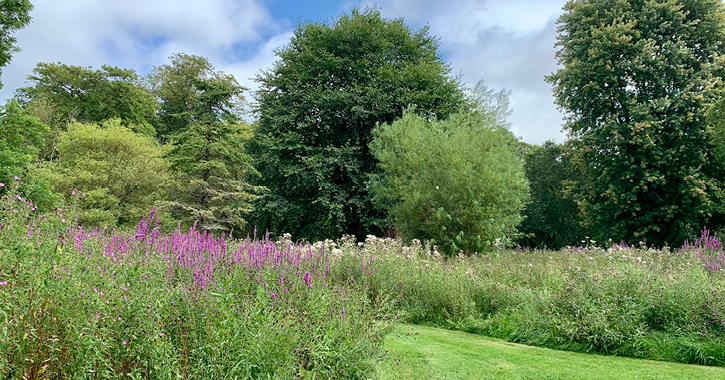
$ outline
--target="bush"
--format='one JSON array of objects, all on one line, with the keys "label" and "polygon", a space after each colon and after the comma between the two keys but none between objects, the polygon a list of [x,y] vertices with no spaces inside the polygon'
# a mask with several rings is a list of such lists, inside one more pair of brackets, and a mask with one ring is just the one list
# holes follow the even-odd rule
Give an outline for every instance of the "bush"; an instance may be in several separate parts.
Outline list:
[{"label": "bush", "polygon": [[493,114],[482,112],[458,113],[443,121],[431,121],[407,111],[400,120],[379,126],[375,131],[375,139],[370,147],[384,173],[372,181],[371,186],[375,202],[386,210],[390,223],[404,239],[433,239],[448,255],[455,255],[461,250],[469,253],[480,252],[497,242],[507,243],[518,235],[516,227],[522,220],[521,212],[528,197],[528,185],[523,171],[522,160],[517,151],[518,143],[511,131],[497,125]]}]

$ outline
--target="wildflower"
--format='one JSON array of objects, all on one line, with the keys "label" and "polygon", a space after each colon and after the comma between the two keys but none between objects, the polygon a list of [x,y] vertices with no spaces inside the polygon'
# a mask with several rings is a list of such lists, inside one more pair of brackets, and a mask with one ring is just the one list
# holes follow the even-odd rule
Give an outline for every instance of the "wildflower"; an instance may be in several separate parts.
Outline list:
[{"label": "wildflower", "polygon": [[6,185],[4,183],[0,182],[0,187],[4,187]]},{"label": "wildflower", "polygon": [[73,195],[75,195],[77,190],[78,189],[74,189],[71,193]]},{"label": "wildflower", "polygon": [[19,177],[15,176],[14,175],[14,180],[17,181],[20,179]]},{"label": "wildflower", "polygon": [[128,344],[127,343],[127,341],[125,340],[121,343],[124,345]]},{"label": "wildflower", "polygon": [[7,285],[7,281],[0,281],[0,286],[5,285]]},{"label": "wildflower", "polygon": [[66,222],[65,218],[61,218],[61,222],[64,223]]}]

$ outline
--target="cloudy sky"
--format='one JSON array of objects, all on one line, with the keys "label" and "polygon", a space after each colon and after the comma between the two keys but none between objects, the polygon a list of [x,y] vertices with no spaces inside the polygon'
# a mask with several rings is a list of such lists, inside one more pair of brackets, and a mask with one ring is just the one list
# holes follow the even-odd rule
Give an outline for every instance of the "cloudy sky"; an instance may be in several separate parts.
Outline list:
[{"label": "cloudy sky", "polygon": [[353,8],[377,4],[385,18],[403,17],[408,25],[417,28],[428,25],[431,33],[440,39],[440,52],[455,74],[461,74],[464,81],[472,85],[482,79],[493,89],[512,89],[512,131],[528,143],[540,143],[549,139],[561,142],[565,136],[561,131],[562,117],[554,104],[550,85],[544,82],[544,76],[556,70],[555,49],[556,21],[566,0],[315,0],[311,1],[277,0],[33,0],[32,24],[16,34],[21,49],[2,73],[3,88],[0,97],[8,100],[17,88],[26,85],[26,78],[38,62],[60,62],[73,65],[98,67],[105,64],[134,69],[144,76],[154,66],[166,63],[169,55],[180,52],[205,56],[219,69],[232,74],[243,84],[253,90],[256,86],[252,78],[259,72],[268,68],[275,59],[273,49],[286,45],[294,27],[301,20],[327,20]]}]

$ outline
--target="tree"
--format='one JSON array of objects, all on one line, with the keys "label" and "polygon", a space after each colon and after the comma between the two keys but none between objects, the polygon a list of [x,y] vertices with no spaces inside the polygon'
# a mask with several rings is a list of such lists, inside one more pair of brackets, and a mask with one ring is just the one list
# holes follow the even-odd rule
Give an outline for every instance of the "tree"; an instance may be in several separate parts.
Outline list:
[{"label": "tree", "polygon": [[87,226],[98,226],[135,225],[141,217],[151,209],[156,201],[162,198],[162,189],[168,174],[168,164],[163,160],[161,149],[154,140],[124,127],[118,118],[106,122],[100,126],[93,124],[74,123],[68,126],[68,131],[61,134],[59,140],[57,161],[43,163],[36,172],[51,183],[54,190],[69,199],[72,193],[79,191],[86,195],[80,199],[80,223]]},{"label": "tree", "polygon": [[[23,185],[19,189],[26,198],[31,200],[42,209],[47,208],[54,204],[55,199],[47,183],[34,177],[28,175],[29,168],[34,161],[38,159],[39,150],[43,147],[45,137],[49,130],[39,119],[29,115],[14,101],[10,101],[4,106],[0,108],[0,155],[0,183],[8,184],[17,177],[22,178]],[[6,189],[3,185],[0,189],[0,194],[5,193]]]},{"label": "tree", "polygon": [[[10,61],[14,53],[20,50],[16,45],[17,40],[13,35],[14,32],[27,26],[31,22],[30,11],[34,8],[29,0],[2,0],[0,3],[0,68],[5,67]],[[0,82],[0,88],[2,88],[2,82]]]},{"label": "tree", "polygon": [[259,120],[251,148],[256,160],[255,166],[261,174],[260,183],[270,190],[255,206],[254,219],[260,229],[267,229],[274,233],[288,232],[299,238],[322,239],[350,233],[361,239],[367,234],[383,234],[385,229],[385,218],[382,211],[373,207],[366,185],[370,174],[376,172],[377,162],[368,148],[376,123],[389,123],[398,118],[409,105],[415,105],[416,112],[431,117],[445,118],[464,104],[464,96],[457,80],[450,78],[450,68],[440,60],[435,39],[429,35],[427,27],[414,32],[400,20],[384,20],[376,9],[346,13],[331,23],[302,23],[297,27],[289,44],[276,52],[278,59],[270,70],[257,77],[260,87],[256,95]]},{"label": "tree", "polygon": [[523,163],[518,151],[518,141],[508,129],[497,124],[494,114],[481,112],[464,112],[452,115],[448,120],[432,121],[407,111],[401,119],[377,127],[371,149],[384,172],[370,183],[375,202],[386,210],[390,223],[404,239],[433,239],[447,254],[457,254],[460,249],[468,253],[481,252],[497,240],[505,245],[518,236],[516,227],[522,219],[521,212],[528,197],[528,186],[523,169]]},{"label": "tree", "polygon": [[[155,121],[156,101],[147,91],[138,85],[139,78],[134,70],[103,65],[100,70],[93,70],[89,67],[70,66],[60,63],[39,63],[28,78],[34,85],[18,89],[15,94],[24,107],[35,116],[39,117],[53,129],[51,138],[56,139],[60,132],[64,131],[67,124],[74,121],[85,123],[102,123],[111,119],[119,119],[123,125],[137,132],[150,136],[156,135],[153,125]],[[56,145],[57,141],[51,141],[51,148]],[[48,152],[48,156],[52,159],[52,152]]]},{"label": "tree", "polygon": [[720,220],[718,205],[721,197],[719,169],[713,165],[709,135],[705,122],[705,112],[718,94],[723,74],[725,27],[723,4],[716,0],[681,1],[577,0],[568,2],[560,19],[557,56],[562,68],[546,79],[553,84],[556,101],[567,113],[566,129],[572,141],[574,163],[584,175],[574,182],[572,189],[587,224],[604,238],[634,242],[642,241],[659,246],[666,244],[677,245],[704,226]]},{"label": "tree", "polygon": [[[155,67],[145,79],[145,85],[156,98],[159,104],[157,131],[158,137],[163,143],[174,136],[184,132],[187,126],[198,116],[197,111],[201,106],[200,90],[196,84],[201,80],[206,80],[218,82],[225,82],[230,86],[240,87],[234,78],[223,73],[215,70],[213,65],[204,57],[179,53],[169,57],[171,63]],[[225,100],[224,106],[227,113],[240,117],[244,103],[244,99],[239,91],[230,94],[229,98]]]},{"label": "tree", "polygon": [[548,141],[541,145],[528,146],[526,150],[524,168],[531,192],[531,201],[526,206],[523,213],[525,217],[519,228],[523,236],[519,239],[519,243],[525,246],[537,248],[559,249],[565,246],[575,246],[587,235],[582,227],[577,205],[573,200],[565,194],[565,184],[577,179],[577,172],[572,165],[570,157],[564,150],[563,146],[552,141]]},{"label": "tree", "polygon": [[[165,155],[177,177],[177,185],[172,200],[163,204],[189,222],[197,222],[200,230],[242,234],[246,225],[245,215],[252,210],[251,204],[260,188],[248,184],[248,177],[258,174],[251,165],[251,160],[246,153],[245,142],[252,136],[251,128],[237,116],[239,102],[245,88],[239,85],[233,76],[221,72],[193,71],[197,77],[183,77],[183,83],[175,82],[164,84],[163,80],[177,81],[181,79],[173,76],[161,75],[160,94],[173,93],[175,88],[186,94],[177,99],[167,98],[162,103],[163,119],[171,123],[166,125],[165,136],[170,137],[174,148]],[[188,62],[207,62],[197,57],[179,55],[172,57],[172,65],[153,70],[156,74],[174,72],[178,68],[184,68]],[[186,99],[183,107],[178,99]],[[176,101],[178,107],[172,105]],[[201,65],[210,68],[208,64]]]}]

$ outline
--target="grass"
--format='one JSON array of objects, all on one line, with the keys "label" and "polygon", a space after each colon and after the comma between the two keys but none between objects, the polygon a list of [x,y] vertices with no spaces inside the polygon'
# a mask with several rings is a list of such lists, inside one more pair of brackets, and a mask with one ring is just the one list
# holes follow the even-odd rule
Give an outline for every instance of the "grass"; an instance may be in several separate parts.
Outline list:
[{"label": "grass", "polygon": [[389,358],[376,366],[376,375],[379,380],[420,379],[474,379],[479,380],[492,379],[542,379],[563,380],[567,379],[586,380],[624,379],[639,380],[725,379],[725,368],[711,367],[567,352],[527,346],[467,333],[414,325],[398,325],[394,332],[386,337],[385,347],[389,352]]}]

